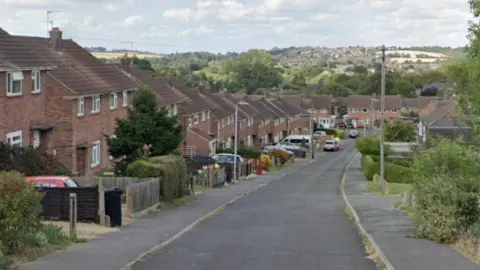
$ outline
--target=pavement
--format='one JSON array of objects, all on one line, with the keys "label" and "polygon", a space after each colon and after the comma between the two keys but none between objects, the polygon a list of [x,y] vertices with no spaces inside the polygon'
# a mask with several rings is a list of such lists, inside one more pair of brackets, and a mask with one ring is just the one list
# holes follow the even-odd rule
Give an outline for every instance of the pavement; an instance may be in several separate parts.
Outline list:
[{"label": "pavement", "polygon": [[352,161],[351,165],[347,168],[346,172],[344,185],[346,194],[350,203],[357,213],[365,229],[373,238],[384,254],[396,270],[412,270],[416,269],[429,270],[480,270],[480,265],[473,262],[460,254],[450,247],[426,240],[413,238],[415,226],[411,219],[400,211],[393,207],[394,203],[402,199],[400,196],[385,197],[369,191],[366,182],[364,174],[360,164],[361,155],[359,153]]},{"label": "pavement", "polygon": [[344,149],[338,152],[321,153],[317,156],[317,160],[298,171],[273,182],[242,199],[230,205],[210,219],[206,220],[166,247],[133,266],[133,270],[226,270],[289,270],[293,269],[312,270],[318,269],[371,270],[376,269],[374,263],[368,258],[356,227],[345,214],[345,205],[340,193],[339,186],[344,170],[354,153],[353,140],[342,143]]},{"label": "pavement", "polygon": [[86,243],[74,245],[64,251],[59,251],[41,258],[20,268],[27,270],[69,269],[74,270],[107,270],[120,269],[137,258],[141,254],[167,241],[196,221],[234,198],[254,190],[253,192],[225,208],[214,216],[201,222],[158,252],[152,254],[133,266],[133,269],[176,270],[201,269],[215,270],[258,269],[264,270],[273,269],[277,270],[299,268],[303,270],[316,269],[376,270],[374,263],[368,259],[356,228],[344,213],[345,205],[339,193],[339,184],[345,168],[354,152],[353,139],[340,144],[344,147],[340,152],[318,153],[315,161],[301,160],[277,172],[274,172],[206,193],[198,195],[195,199],[179,207],[156,213],[135,221],[119,231],[108,233]]}]

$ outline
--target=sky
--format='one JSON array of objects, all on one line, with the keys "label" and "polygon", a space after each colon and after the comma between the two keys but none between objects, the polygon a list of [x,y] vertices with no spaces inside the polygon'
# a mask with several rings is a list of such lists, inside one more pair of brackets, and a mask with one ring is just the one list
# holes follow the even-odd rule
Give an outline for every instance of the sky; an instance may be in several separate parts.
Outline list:
[{"label": "sky", "polygon": [[[255,48],[268,49],[275,47],[306,46],[320,46],[331,47],[363,45],[412,46],[436,45],[458,47],[466,45],[468,22],[472,17],[466,0],[263,0],[0,0],[0,27],[13,35],[47,36],[49,26],[56,26],[63,30],[63,38],[71,38],[83,46],[103,46],[109,49],[131,49],[164,53],[191,51],[209,51],[213,52],[242,51]],[[52,25],[47,24],[47,10],[55,11],[51,14]]]}]

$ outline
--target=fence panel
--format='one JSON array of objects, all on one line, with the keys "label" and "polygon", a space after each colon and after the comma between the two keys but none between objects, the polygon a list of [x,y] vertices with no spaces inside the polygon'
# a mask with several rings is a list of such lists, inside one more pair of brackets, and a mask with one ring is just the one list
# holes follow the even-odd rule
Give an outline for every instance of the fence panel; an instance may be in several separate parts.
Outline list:
[{"label": "fence panel", "polygon": [[128,185],[133,184],[139,183],[150,180],[150,178],[145,179],[141,178],[125,177],[72,177],[72,179],[78,183],[82,187],[97,186],[102,178],[104,188],[109,189],[115,188],[119,188],[125,191]]},{"label": "fence panel", "polygon": [[69,188],[40,187],[36,189],[45,195],[42,201],[43,210],[42,217],[48,220],[69,220],[69,194],[74,193],[77,195],[77,217],[78,221],[94,222],[98,222],[99,195],[97,187]]},{"label": "fence panel", "polygon": [[161,184],[161,180],[157,178],[150,178],[149,181],[146,181],[138,183],[134,183],[127,186],[126,191],[126,215],[131,216],[134,214],[149,208],[159,203],[161,199],[160,194]]}]

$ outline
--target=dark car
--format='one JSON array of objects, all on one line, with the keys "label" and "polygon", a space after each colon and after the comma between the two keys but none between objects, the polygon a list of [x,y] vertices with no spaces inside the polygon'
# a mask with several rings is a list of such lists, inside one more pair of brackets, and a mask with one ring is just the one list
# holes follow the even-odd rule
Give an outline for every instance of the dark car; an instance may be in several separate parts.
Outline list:
[{"label": "dark car", "polygon": [[346,124],[342,122],[343,123],[337,123],[337,128],[339,128],[343,129],[347,128],[347,125]]},{"label": "dark car", "polygon": [[354,129],[355,128],[353,124],[348,124],[347,127],[349,129]]}]

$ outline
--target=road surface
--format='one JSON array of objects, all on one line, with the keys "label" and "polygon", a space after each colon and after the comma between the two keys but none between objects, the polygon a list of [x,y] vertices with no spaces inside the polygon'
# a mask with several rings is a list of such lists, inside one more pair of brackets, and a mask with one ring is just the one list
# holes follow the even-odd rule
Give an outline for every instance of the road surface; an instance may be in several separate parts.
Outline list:
[{"label": "road surface", "polygon": [[133,270],[331,270],[376,270],[374,263],[368,259],[357,230],[345,213],[345,205],[339,193],[339,186],[344,170],[354,151],[353,140],[342,143],[343,149],[337,152],[319,154],[316,161],[299,171],[273,182],[231,205],[215,216],[205,221],[162,250],[134,266]]}]

